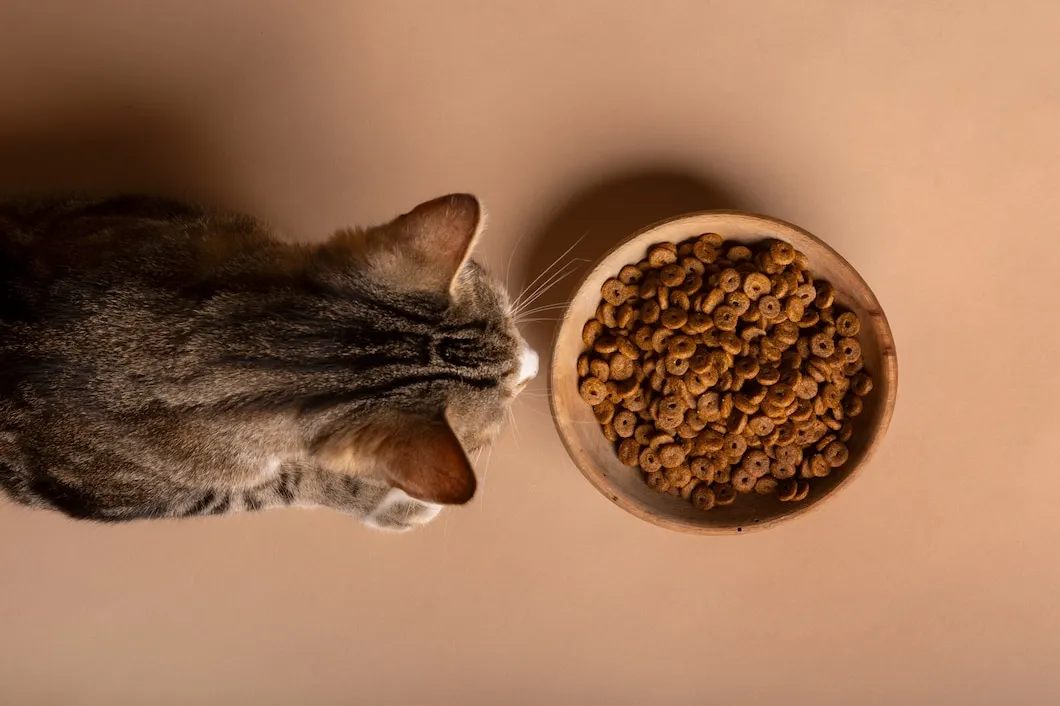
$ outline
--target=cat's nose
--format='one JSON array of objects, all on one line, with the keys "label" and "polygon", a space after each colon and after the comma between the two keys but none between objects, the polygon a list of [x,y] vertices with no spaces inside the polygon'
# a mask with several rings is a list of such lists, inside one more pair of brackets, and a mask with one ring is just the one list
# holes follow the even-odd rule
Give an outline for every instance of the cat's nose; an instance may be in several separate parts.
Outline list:
[{"label": "cat's nose", "polygon": [[521,389],[534,378],[537,376],[539,368],[539,359],[537,353],[523,340],[520,350],[520,367],[517,382],[517,387]]}]

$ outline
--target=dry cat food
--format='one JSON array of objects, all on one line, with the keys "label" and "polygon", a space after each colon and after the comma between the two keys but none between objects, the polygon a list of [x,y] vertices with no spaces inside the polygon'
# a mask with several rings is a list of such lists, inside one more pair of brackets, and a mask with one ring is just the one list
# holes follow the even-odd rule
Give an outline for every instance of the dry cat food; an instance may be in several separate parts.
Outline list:
[{"label": "dry cat food", "polygon": [[807,257],[783,241],[767,241],[754,247],[727,243],[717,234],[706,234],[681,244],[665,243],[652,246],[643,261],[626,267],[603,284],[597,314],[583,326],[583,337],[587,350],[578,358],[579,389],[623,464],[640,468],[648,485],[657,491],[678,494],[703,510],[734,503],[740,494],[775,494],[782,502],[805,500],[814,479],[825,477],[848,460],[847,442],[873,381],[865,371],[858,336],[861,326],[857,314],[834,307],[835,291],[830,283],[810,277]]}]

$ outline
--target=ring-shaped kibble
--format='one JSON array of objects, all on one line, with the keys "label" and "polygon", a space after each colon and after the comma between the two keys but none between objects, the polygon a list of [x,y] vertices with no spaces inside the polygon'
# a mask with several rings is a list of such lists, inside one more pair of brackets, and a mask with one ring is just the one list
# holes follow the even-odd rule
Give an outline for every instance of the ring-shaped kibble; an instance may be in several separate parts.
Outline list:
[{"label": "ring-shaped kibble", "polygon": [[708,484],[714,481],[715,473],[715,468],[708,458],[701,457],[692,458],[690,465],[690,469],[694,477]]},{"label": "ring-shaped kibble", "polygon": [[791,444],[783,446],[777,446],[774,451],[775,459],[783,465],[796,466],[802,461],[802,451],[800,447]]},{"label": "ring-shaped kibble", "polygon": [[616,382],[615,392],[623,402],[638,390],[643,379],[644,373],[637,363],[634,363],[633,376],[626,380]]},{"label": "ring-shaped kibble", "polygon": [[633,265],[626,265],[620,269],[618,278],[621,283],[628,285],[632,285],[639,284],[643,278],[643,272],[637,267]]},{"label": "ring-shaped kibble", "polygon": [[802,301],[805,307],[808,308],[814,303],[817,293],[815,286],[812,283],[808,282],[800,285],[795,289],[794,296]]},{"label": "ring-shaped kibble", "polygon": [[667,433],[657,431],[651,438],[649,441],[649,447],[656,451],[665,445],[674,443],[675,440],[673,436]]},{"label": "ring-shaped kibble", "polygon": [[818,393],[818,383],[812,377],[804,376],[800,380],[793,388],[797,398],[801,400],[812,400]]},{"label": "ring-shaped kibble", "polygon": [[849,441],[853,433],[853,425],[848,421],[843,424],[839,433],[838,436],[839,441],[846,443]]},{"label": "ring-shaped kibble", "polygon": [[647,275],[640,284],[638,290],[638,295],[641,300],[653,300],[657,295],[660,284],[657,276]]},{"label": "ring-shaped kibble", "polygon": [[721,400],[718,392],[707,392],[697,400],[697,410],[709,421],[715,421],[721,418]]},{"label": "ring-shaped kibble", "polygon": [[634,439],[642,446],[648,446],[655,431],[653,425],[645,423],[646,424],[639,424],[634,431]]},{"label": "ring-shaped kibble", "polygon": [[667,341],[667,350],[669,354],[681,359],[690,358],[696,353],[697,345],[694,339],[689,336],[682,334],[676,334]]},{"label": "ring-shaped kibble", "polygon": [[658,321],[661,313],[661,310],[657,302],[650,300],[643,303],[640,308],[640,320],[645,324],[653,324]]},{"label": "ring-shaped kibble", "polygon": [[760,365],[757,359],[749,357],[741,357],[734,362],[734,371],[741,377],[747,380],[754,379],[759,373],[760,369]]},{"label": "ring-shaped kibble", "polygon": [[718,484],[730,483],[731,477],[732,467],[728,460],[723,457],[719,457],[714,459],[716,466],[714,483],[716,488]]},{"label": "ring-shaped kibble", "polygon": [[618,327],[616,316],[617,311],[617,307],[611,304],[604,302],[601,305],[597,313],[597,318],[603,323],[606,328],[613,329]]},{"label": "ring-shaped kibble", "polygon": [[[832,433],[831,434],[827,434],[816,443],[814,447],[818,452],[823,452],[826,447],[837,439],[836,434]],[[838,425],[834,431],[838,431],[839,427]],[[830,430],[831,426],[829,426]]]},{"label": "ring-shaped kibble", "polygon": [[722,351],[732,356],[738,356],[743,350],[744,342],[734,332],[728,331],[722,331],[717,338]]},{"label": "ring-shaped kibble", "polygon": [[726,292],[719,287],[714,287],[707,295],[701,307],[702,313],[707,314],[712,314],[717,307],[724,301]]},{"label": "ring-shaped kibble", "polygon": [[603,335],[598,338],[593,346],[593,348],[596,352],[609,355],[617,350],[618,344],[615,336],[609,335]]},{"label": "ring-shaped kibble", "polygon": [[782,241],[776,240],[770,243],[768,253],[773,262],[781,266],[786,266],[795,261],[795,250],[789,243]]},{"label": "ring-shaped kibble", "polygon": [[850,389],[860,398],[864,398],[865,395],[872,391],[872,378],[864,373],[856,373],[850,380]]},{"label": "ring-shaped kibble", "polygon": [[618,328],[626,329],[632,323],[634,316],[634,310],[632,305],[628,302],[617,308],[614,318]]},{"label": "ring-shaped kibble", "polygon": [[860,344],[857,340],[851,337],[839,338],[838,345],[838,351],[844,363],[854,362],[860,358],[862,353]]},{"label": "ring-shaped kibble", "polygon": [[764,295],[757,301],[757,307],[761,317],[767,320],[774,320],[778,318],[783,310],[780,302],[775,296],[769,295]]},{"label": "ring-shaped kibble", "polygon": [[640,412],[648,408],[649,400],[644,391],[638,384],[634,386],[632,393],[623,400],[623,405],[629,410],[635,412]]},{"label": "ring-shaped kibble", "polygon": [[655,422],[658,428],[667,431],[676,431],[679,426],[683,423],[683,413],[661,412],[655,418]]},{"label": "ring-shaped kibble", "polygon": [[640,354],[638,346],[628,338],[624,336],[620,336],[617,340],[618,344],[618,353],[619,353],[635,361],[640,358]]},{"label": "ring-shaped kibble", "polygon": [[656,471],[648,474],[646,480],[648,486],[657,492],[664,493],[670,489],[670,486],[661,472]]},{"label": "ring-shaped kibble", "polygon": [[590,369],[590,374],[605,383],[611,378],[609,365],[605,360],[597,359],[592,359],[589,365]]},{"label": "ring-shaped kibble", "polygon": [[772,332],[775,339],[779,342],[787,346],[791,346],[796,344],[800,335],[800,329],[796,323],[789,321],[785,321],[777,323]]},{"label": "ring-shaped kibble", "polygon": [[712,486],[715,496],[715,502],[716,506],[727,506],[732,504],[736,498],[736,491],[730,483],[716,483]]},{"label": "ring-shaped kibble", "polygon": [[820,454],[814,454],[810,459],[810,466],[813,476],[819,478],[827,477],[830,473],[832,467],[825,457]]},{"label": "ring-shaped kibble", "polygon": [[723,292],[728,293],[733,292],[740,288],[742,282],[741,277],[738,271],[732,268],[728,268],[719,273],[718,280],[718,286]]},{"label": "ring-shaped kibble", "polygon": [[734,331],[737,327],[739,316],[733,308],[728,306],[718,306],[713,313],[713,320],[716,328],[722,331]]},{"label": "ring-shaped kibble", "polygon": [[842,371],[844,375],[850,377],[855,375],[863,369],[864,365],[864,360],[862,359],[855,360],[857,361],[844,363],[842,367]]},{"label": "ring-shaped kibble", "polygon": [[775,478],[779,480],[784,480],[793,478],[797,474],[797,469],[795,465],[790,465],[782,463],[777,460],[773,460],[770,465],[770,474]]},{"label": "ring-shaped kibble", "polygon": [[725,436],[723,449],[727,456],[734,461],[739,460],[747,450],[747,441],[743,436],[735,434],[728,434]]},{"label": "ring-shaped kibble", "polygon": [[778,383],[785,385],[794,389],[802,379],[802,375],[800,371],[796,369],[789,368],[782,370],[780,382]]},{"label": "ring-shaped kibble", "polygon": [[702,277],[705,272],[705,264],[699,259],[695,257],[686,257],[681,260],[680,264],[684,269],[687,277],[696,276]]},{"label": "ring-shaped kibble", "polygon": [[696,259],[706,264],[710,264],[714,262],[718,259],[718,249],[700,238],[693,246],[693,254]]},{"label": "ring-shaped kibble", "polygon": [[698,411],[693,409],[685,412],[685,422],[696,434],[698,439],[698,434],[704,430],[708,422]]},{"label": "ring-shaped kibble", "polygon": [[829,358],[835,351],[835,347],[832,339],[823,333],[818,333],[811,337],[810,344],[811,353],[815,356],[821,358]]},{"label": "ring-shaped kibble", "polygon": [[605,382],[595,377],[589,377],[582,381],[579,388],[582,398],[591,405],[595,406],[606,400],[608,396],[608,391]]},{"label": "ring-shaped kibble", "polygon": [[852,337],[858,335],[861,327],[859,318],[852,312],[847,311],[836,317],[835,324],[837,332],[840,336],[847,337]]},{"label": "ring-shaped kibble", "polygon": [[776,426],[774,420],[767,416],[762,414],[754,415],[747,424],[754,434],[760,437],[765,437],[771,434],[774,430]]},{"label": "ring-shaped kibble", "polygon": [[691,303],[689,295],[679,289],[668,292],[668,299],[669,307],[676,308],[689,312],[691,309]]},{"label": "ring-shaped kibble", "polygon": [[820,319],[818,312],[815,310],[810,309],[805,311],[801,319],[797,321],[797,325],[802,329],[812,328],[818,324]]},{"label": "ring-shaped kibble", "polygon": [[605,438],[610,442],[617,442],[619,439],[618,435],[616,434],[612,424],[608,424],[602,425],[602,431]]},{"label": "ring-shaped kibble", "polygon": [[639,465],[646,473],[653,473],[661,470],[662,466],[661,462],[658,457],[658,453],[654,450],[650,448],[646,448],[641,451],[639,458]]},{"label": "ring-shaped kibble", "polygon": [[835,289],[833,285],[826,281],[816,280],[815,285],[817,290],[817,294],[814,303],[817,308],[822,311],[828,309],[833,306],[835,298]]},{"label": "ring-shaped kibble", "polygon": [[784,446],[796,443],[796,437],[799,435],[793,423],[787,422],[779,425],[778,428],[779,433],[775,443],[779,446]]},{"label": "ring-shaped kibble", "polygon": [[615,407],[613,403],[606,399],[592,407],[597,422],[602,425],[611,422],[615,414]]},{"label": "ring-shaped kibble", "polygon": [[805,305],[801,300],[794,296],[790,296],[785,300],[784,311],[788,319],[797,324],[803,319],[805,312]]},{"label": "ring-shaped kibble", "polygon": [[751,272],[745,276],[743,284],[743,292],[750,300],[755,301],[770,293],[772,285],[770,279],[765,275],[759,272]]},{"label": "ring-shaped kibble", "polygon": [[[686,276],[685,281],[678,287],[677,291],[683,293],[686,297],[690,297],[701,291],[703,284],[703,279],[701,275],[695,274],[690,274]],[[691,308],[691,302],[689,306],[684,308]]]},{"label": "ring-shaped kibble", "polygon": [[807,498],[810,487],[809,483],[806,481],[798,481],[798,491],[792,499],[793,502],[800,502]]},{"label": "ring-shaped kibble", "polygon": [[727,259],[735,263],[751,259],[753,255],[752,251],[747,247],[743,245],[733,245],[728,250],[726,254]]},{"label": "ring-shaped kibble", "polygon": [[745,494],[753,492],[756,480],[749,472],[742,468],[738,468],[732,474],[731,482],[733,487],[738,493]]},{"label": "ring-shaped kibble", "polygon": [[714,507],[715,503],[715,493],[711,488],[702,484],[696,487],[692,492],[690,497],[693,507],[699,510],[708,511]]},{"label": "ring-shaped kibble", "polygon": [[795,399],[795,392],[790,386],[781,382],[770,387],[767,393],[766,402],[778,407],[784,408],[791,404]]},{"label": "ring-shaped kibble", "polygon": [[726,297],[726,305],[734,309],[738,315],[742,315],[747,312],[750,307],[750,298],[744,293],[740,291],[735,291],[730,293]]},{"label": "ring-shaped kibble", "polygon": [[677,257],[676,248],[671,249],[664,244],[660,244],[651,248],[648,254],[648,261],[653,268],[660,269],[666,266],[677,262]]},{"label": "ring-shaped kibble", "polygon": [[778,481],[771,477],[762,477],[756,481],[754,489],[756,493],[763,495],[773,494],[777,488]]},{"label": "ring-shaped kibble", "polygon": [[746,452],[742,459],[741,467],[755,479],[764,477],[769,474],[770,468],[770,458],[765,452],[759,449],[754,449]]},{"label": "ring-shaped kibble", "polygon": [[665,369],[667,373],[676,376],[682,376],[689,370],[689,363],[688,359],[677,358],[671,355],[668,355],[665,360]]},{"label": "ring-shaped kibble", "polygon": [[602,323],[596,319],[591,319],[583,326],[582,337],[583,341],[586,346],[593,346],[598,338],[603,334],[604,328]]},{"label": "ring-shaped kibble", "polygon": [[702,373],[698,373],[690,369],[684,376],[684,381],[689,393],[697,398],[708,390],[711,384],[708,380]]},{"label": "ring-shaped kibble", "polygon": [[862,398],[855,395],[848,395],[844,400],[843,409],[846,416],[851,417],[859,416],[863,410],[863,403]]},{"label": "ring-shaped kibble", "polygon": [[622,381],[630,379],[633,375],[634,371],[634,361],[620,352],[616,352],[611,356],[609,365],[610,367],[610,379],[617,381]]},{"label": "ring-shaped kibble", "polygon": [[752,400],[749,395],[742,393],[738,393],[734,395],[733,402],[735,408],[744,414],[751,415],[755,414],[758,410],[759,405]]},{"label": "ring-shaped kibble", "polygon": [[661,328],[654,331],[652,335],[652,347],[655,352],[660,354],[666,350],[668,339],[674,335],[674,331],[666,328]]},{"label": "ring-shaped kibble", "polygon": [[665,328],[672,330],[676,330],[682,328],[686,323],[688,319],[688,314],[685,310],[677,308],[669,308],[661,313],[660,321]]},{"label": "ring-shaped kibble", "polygon": [[658,449],[659,458],[664,468],[673,468],[681,465],[685,461],[686,455],[684,449],[677,444],[667,444]]},{"label": "ring-shaped kibble", "polygon": [[619,445],[617,452],[619,460],[623,465],[632,467],[638,465],[641,448],[639,443],[634,438],[625,438]]},{"label": "ring-shaped kibble", "polygon": [[631,411],[625,409],[616,413],[612,421],[616,434],[622,438],[628,438],[632,437],[638,422],[637,416]]},{"label": "ring-shaped kibble", "polygon": [[849,457],[849,453],[848,449],[844,443],[837,440],[829,444],[823,451],[823,457],[831,467],[836,468],[841,466],[846,463]]},{"label": "ring-shaped kibble", "polygon": [[671,287],[676,287],[684,282],[686,275],[685,269],[679,264],[675,263],[666,266],[661,269],[659,275],[660,281],[664,286]]},{"label": "ring-shaped kibble", "polygon": [[737,435],[742,435],[746,427],[749,416],[745,413],[741,412],[728,417],[727,429],[730,434]]},{"label": "ring-shaped kibble", "polygon": [[795,497],[798,491],[798,483],[794,478],[790,478],[779,480],[776,491],[778,499],[784,502],[792,501]]},{"label": "ring-shaped kibble", "polygon": [[579,379],[589,376],[590,372],[590,359],[589,355],[584,353],[579,356],[577,363],[577,372]]},{"label": "ring-shaped kibble", "polygon": [[762,385],[767,386],[775,385],[780,380],[780,371],[775,365],[769,364],[761,364],[759,372],[755,380]]},{"label": "ring-shaped kibble", "polygon": [[685,330],[692,334],[697,334],[705,332],[713,326],[713,321],[711,317],[705,314],[699,312],[690,314],[685,325]]},{"label": "ring-shaped kibble", "polygon": [[604,300],[608,303],[614,306],[618,306],[626,302],[629,297],[628,292],[627,285],[616,278],[612,278],[605,281],[601,288],[601,293]]},{"label": "ring-shaped kibble", "polygon": [[681,488],[688,484],[692,478],[691,472],[687,464],[683,464],[673,468],[667,468],[663,473],[668,483],[673,487]]}]

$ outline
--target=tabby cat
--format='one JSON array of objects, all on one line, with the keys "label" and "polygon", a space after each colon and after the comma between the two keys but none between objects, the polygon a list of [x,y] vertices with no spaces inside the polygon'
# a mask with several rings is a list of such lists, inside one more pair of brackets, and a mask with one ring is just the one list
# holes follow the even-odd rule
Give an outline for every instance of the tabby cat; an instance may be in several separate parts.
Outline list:
[{"label": "tabby cat", "polygon": [[108,521],[224,514],[283,506],[326,507],[354,515],[375,528],[408,529],[433,519],[443,506],[467,503],[477,488],[468,454],[489,444],[498,432],[514,397],[537,372],[537,357],[517,332],[506,292],[468,255],[484,224],[480,204],[470,195],[453,195],[427,202],[383,226],[341,230],[317,246],[284,243],[259,221],[150,197],[0,203],[0,487],[18,503],[57,510],[73,518]]}]

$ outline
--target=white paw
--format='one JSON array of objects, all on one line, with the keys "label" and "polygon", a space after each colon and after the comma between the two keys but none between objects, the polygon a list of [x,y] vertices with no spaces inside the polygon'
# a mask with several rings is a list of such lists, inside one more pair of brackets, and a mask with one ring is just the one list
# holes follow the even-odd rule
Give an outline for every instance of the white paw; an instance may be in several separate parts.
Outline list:
[{"label": "white paw", "polygon": [[390,490],[373,512],[364,519],[364,523],[370,527],[380,530],[401,532],[410,530],[428,523],[437,517],[443,506],[414,499],[401,490],[395,488]]}]

